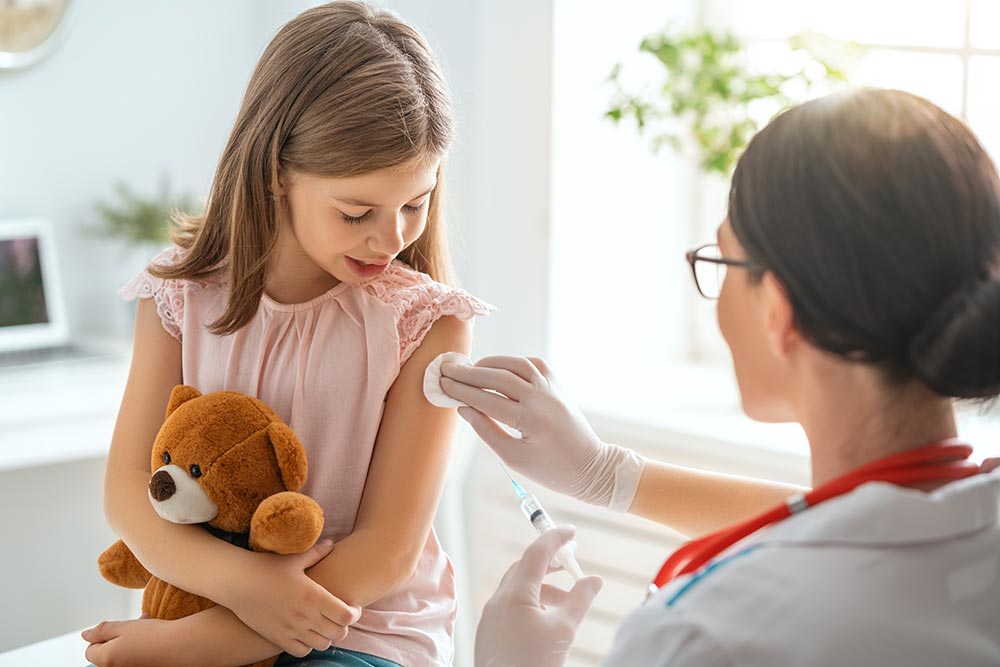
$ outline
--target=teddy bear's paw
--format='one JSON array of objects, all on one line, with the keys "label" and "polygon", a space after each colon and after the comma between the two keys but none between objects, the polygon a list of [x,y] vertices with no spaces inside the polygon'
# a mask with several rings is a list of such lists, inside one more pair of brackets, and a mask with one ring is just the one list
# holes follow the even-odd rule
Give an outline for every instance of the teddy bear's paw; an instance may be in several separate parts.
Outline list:
[{"label": "teddy bear's paw", "polygon": [[145,587],[152,575],[148,571],[138,560],[125,543],[119,540],[98,557],[98,567],[103,577],[110,582],[123,587],[140,589]]},{"label": "teddy bear's paw", "polygon": [[259,506],[252,517],[250,536],[250,546],[256,551],[268,551],[283,554],[301,553],[312,547],[320,536],[323,526],[323,512],[315,500],[296,492],[282,492],[266,498]]}]

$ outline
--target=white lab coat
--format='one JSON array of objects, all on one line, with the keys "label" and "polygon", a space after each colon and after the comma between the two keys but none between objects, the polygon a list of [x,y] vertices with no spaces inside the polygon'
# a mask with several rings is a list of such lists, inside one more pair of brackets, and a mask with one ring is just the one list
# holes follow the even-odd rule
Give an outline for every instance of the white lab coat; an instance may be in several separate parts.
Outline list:
[{"label": "white lab coat", "polygon": [[706,574],[684,576],[664,587],[626,620],[618,633],[605,667],[854,666],[998,667],[1000,659],[1000,470],[951,483],[929,494],[881,483],[871,483],[784,520],[722,555]]}]

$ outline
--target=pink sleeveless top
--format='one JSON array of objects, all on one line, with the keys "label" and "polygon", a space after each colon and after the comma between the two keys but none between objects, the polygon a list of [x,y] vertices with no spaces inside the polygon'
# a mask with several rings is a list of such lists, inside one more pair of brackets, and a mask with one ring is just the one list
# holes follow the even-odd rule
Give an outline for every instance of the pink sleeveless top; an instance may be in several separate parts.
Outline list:
[{"label": "pink sleeveless top", "polygon": [[[304,492],[314,498],[326,513],[323,535],[338,542],[353,531],[388,390],[404,364],[439,317],[453,315],[465,320],[491,312],[494,308],[462,290],[440,284],[397,259],[383,274],[361,284],[341,283],[320,296],[300,304],[280,304],[264,294],[255,317],[237,333],[221,337],[211,334],[206,326],[224,311],[227,293],[224,277],[201,280],[159,280],[144,271],[119,290],[124,299],[153,298],[165,330],[182,343],[183,382],[205,393],[229,389],[254,396],[269,404],[298,434],[306,450],[310,469]],[[411,667],[452,665],[456,598],[453,569],[432,528],[413,576],[391,594],[367,607],[340,647],[374,655]],[[182,252],[174,246],[153,259],[155,264],[170,265]]]}]

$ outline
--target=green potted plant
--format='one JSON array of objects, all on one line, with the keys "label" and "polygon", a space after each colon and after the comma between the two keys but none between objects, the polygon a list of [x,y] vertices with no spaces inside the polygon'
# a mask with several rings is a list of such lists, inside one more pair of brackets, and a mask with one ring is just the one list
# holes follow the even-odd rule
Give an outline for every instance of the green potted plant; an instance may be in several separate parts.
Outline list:
[{"label": "green potted plant", "polygon": [[[153,196],[145,196],[138,193],[121,180],[114,185],[114,198],[107,200],[98,200],[92,207],[97,221],[86,226],[84,230],[88,235],[113,239],[121,246],[123,257],[115,268],[115,282],[119,285],[123,284],[141,271],[150,259],[170,244],[170,233],[176,226],[179,215],[193,213],[200,208],[195,198],[186,193],[176,194],[171,190],[169,178],[165,175],[160,178],[158,191]],[[131,329],[137,304],[133,301],[127,304],[124,314],[125,321],[122,325],[122,333],[127,336]]]},{"label": "green potted plant", "polygon": [[694,156],[704,172],[728,177],[742,151],[757,130],[777,112],[801,101],[848,84],[847,70],[864,54],[864,49],[853,44],[838,42],[817,33],[803,33],[786,40],[790,53],[780,70],[760,71],[748,62],[746,44],[733,34],[713,30],[677,31],[668,28],[643,38],[638,50],[655,58],[662,66],[662,79],[636,92],[627,91],[621,80],[622,66],[617,64],[609,77],[614,90],[606,116],[616,123],[633,118],[640,133],[650,138],[653,149],[657,151],[665,145]]},{"label": "green potted plant", "polygon": [[[745,42],[728,32],[712,30],[679,31],[668,28],[645,37],[638,46],[641,53],[656,59],[656,79],[631,86],[625,85],[621,63],[615,66],[609,78],[613,91],[605,116],[618,125],[630,119],[656,152],[667,146],[690,158],[699,167],[689,188],[692,199],[692,219],[687,227],[691,244],[710,237],[710,230],[724,217],[729,177],[741,153],[757,130],[783,109],[802,101],[848,85],[848,73],[866,52],[857,45],[838,42],[817,33],[804,33],[768,47],[785,50],[772,68],[764,69],[753,66]],[[695,300],[690,353],[693,358],[725,364],[729,356],[713,324],[712,305]]]},{"label": "green potted plant", "polygon": [[154,250],[167,244],[170,239],[170,233],[179,214],[195,212],[197,205],[194,198],[187,194],[172,194],[168,176],[161,176],[159,190],[156,195],[146,197],[138,194],[122,181],[117,182],[114,187],[116,198],[111,201],[101,200],[94,203],[94,211],[98,218],[98,223],[90,227],[89,231],[96,235],[117,239],[129,246],[138,246],[148,250]]}]

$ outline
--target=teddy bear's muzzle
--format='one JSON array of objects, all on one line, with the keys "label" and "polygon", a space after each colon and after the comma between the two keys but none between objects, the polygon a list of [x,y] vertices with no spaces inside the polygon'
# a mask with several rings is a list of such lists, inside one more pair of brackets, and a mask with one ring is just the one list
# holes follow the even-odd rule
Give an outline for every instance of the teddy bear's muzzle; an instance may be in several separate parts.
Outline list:
[{"label": "teddy bear's muzzle", "polygon": [[219,509],[199,483],[180,467],[174,464],[168,464],[158,469],[153,475],[148,486],[148,494],[155,510],[162,518],[175,523],[191,524],[210,521],[218,515]]}]

